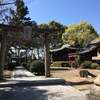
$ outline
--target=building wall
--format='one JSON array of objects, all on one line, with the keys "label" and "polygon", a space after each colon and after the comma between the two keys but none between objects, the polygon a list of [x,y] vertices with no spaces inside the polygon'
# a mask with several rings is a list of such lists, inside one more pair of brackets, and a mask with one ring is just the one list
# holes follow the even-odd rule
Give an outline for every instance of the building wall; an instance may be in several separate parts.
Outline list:
[{"label": "building wall", "polygon": [[68,55],[70,53],[76,53],[76,50],[74,49],[69,49],[65,48],[65,49],[59,51],[53,52],[51,53],[53,61],[68,61],[69,60]]},{"label": "building wall", "polygon": [[97,49],[95,49],[91,51],[83,54],[80,54],[80,60],[83,61],[87,60],[88,61],[92,61],[92,57],[95,56],[97,56]]}]

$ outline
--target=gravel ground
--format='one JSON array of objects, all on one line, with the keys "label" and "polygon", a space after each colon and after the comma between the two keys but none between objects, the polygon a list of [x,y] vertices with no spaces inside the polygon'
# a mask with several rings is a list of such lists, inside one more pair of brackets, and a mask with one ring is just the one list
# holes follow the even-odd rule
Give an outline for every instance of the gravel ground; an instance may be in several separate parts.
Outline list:
[{"label": "gravel ground", "polygon": [[[56,70],[51,72],[51,73],[53,77],[57,77],[65,79],[67,81],[75,82],[88,81],[94,81],[92,80],[96,79],[91,77],[85,78],[80,77],[79,72],[81,69],[75,69],[77,70],[74,69],[72,70]],[[99,73],[100,75],[100,70],[93,70],[87,69],[88,71],[97,76]]]}]

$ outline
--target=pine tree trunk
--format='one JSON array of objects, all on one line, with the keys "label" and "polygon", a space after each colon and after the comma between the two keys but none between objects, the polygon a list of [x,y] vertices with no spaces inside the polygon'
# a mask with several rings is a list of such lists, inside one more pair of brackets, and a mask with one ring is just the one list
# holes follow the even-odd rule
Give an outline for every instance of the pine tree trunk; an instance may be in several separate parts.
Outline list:
[{"label": "pine tree trunk", "polygon": [[4,78],[3,77],[3,73],[5,62],[5,56],[6,52],[7,40],[7,34],[5,33],[2,34],[1,49],[0,60],[0,79]]},{"label": "pine tree trunk", "polygon": [[44,43],[44,47],[45,59],[45,77],[50,77],[50,64],[49,51],[49,42],[46,34],[45,33],[45,37],[44,40],[45,38]]}]

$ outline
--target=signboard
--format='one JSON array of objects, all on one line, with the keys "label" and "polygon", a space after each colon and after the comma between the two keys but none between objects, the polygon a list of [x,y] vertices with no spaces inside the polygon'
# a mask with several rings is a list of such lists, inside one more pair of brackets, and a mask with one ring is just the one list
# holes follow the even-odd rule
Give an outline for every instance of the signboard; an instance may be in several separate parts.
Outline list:
[{"label": "signboard", "polygon": [[68,53],[69,61],[69,62],[71,66],[72,69],[73,67],[73,65],[76,61],[76,54],[74,53],[70,53],[69,55]]},{"label": "signboard", "polygon": [[24,29],[23,38],[26,40],[31,40],[32,36],[32,27],[30,26],[25,26]]},{"label": "signboard", "polygon": [[73,54],[68,54],[69,60],[70,61],[75,61],[76,55],[72,53]]}]

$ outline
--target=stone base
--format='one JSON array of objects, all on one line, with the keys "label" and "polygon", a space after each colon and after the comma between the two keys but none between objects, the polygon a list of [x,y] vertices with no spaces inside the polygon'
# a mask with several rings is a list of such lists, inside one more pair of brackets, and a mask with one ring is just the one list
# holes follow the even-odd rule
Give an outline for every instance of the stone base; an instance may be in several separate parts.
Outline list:
[{"label": "stone base", "polygon": [[88,96],[89,100],[100,100],[100,86],[98,86],[94,85],[90,90],[90,94]]},{"label": "stone base", "polygon": [[95,84],[99,86],[100,86],[100,73],[94,81],[94,85]]}]

